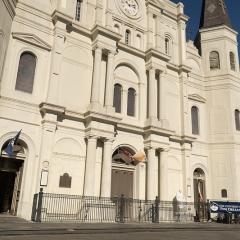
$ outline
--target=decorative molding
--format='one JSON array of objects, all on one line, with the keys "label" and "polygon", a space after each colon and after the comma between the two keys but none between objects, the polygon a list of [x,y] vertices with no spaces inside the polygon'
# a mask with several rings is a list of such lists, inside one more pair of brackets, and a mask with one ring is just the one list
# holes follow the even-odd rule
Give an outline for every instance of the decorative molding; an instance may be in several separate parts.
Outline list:
[{"label": "decorative molding", "polygon": [[199,102],[206,103],[206,99],[197,94],[190,94],[192,95],[188,95],[188,99]]},{"label": "decorative molding", "polygon": [[17,0],[3,0],[3,2],[7,9],[9,14],[11,17],[13,19],[15,15],[15,10],[17,2]]},{"label": "decorative molding", "polygon": [[30,44],[38,47],[48,51],[51,51],[51,46],[40,38],[34,34],[26,33],[13,32],[12,35],[14,39],[18,39],[19,40]]}]

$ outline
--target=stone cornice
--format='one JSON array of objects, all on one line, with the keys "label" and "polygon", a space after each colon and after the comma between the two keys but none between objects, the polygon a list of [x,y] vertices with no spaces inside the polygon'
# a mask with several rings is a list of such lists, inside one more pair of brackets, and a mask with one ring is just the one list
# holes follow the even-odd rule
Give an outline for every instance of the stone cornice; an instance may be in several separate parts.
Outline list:
[{"label": "stone cornice", "polygon": [[14,39],[18,39],[19,40],[30,44],[46,50],[49,51],[51,51],[51,46],[40,38],[34,34],[25,33],[13,32],[12,35]]},{"label": "stone cornice", "polygon": [[199,102],[205,103],[206,101],[206,99],[197,94],[192,94],[188,96],[188,99]]},{"label": "stone cornice", "polygon": [[145,53],[146,57],[146,61],[147,61],[151,58],[154,57],[161,60],[168,62],[169,61],[171,57],[168,55],[157,50],[153,48],[148,49]]},{"label": "stone cornice", "polygon": [[15,14],[15,8],[17,4],[17,0],[3,0],[3,2],[7,9],[12,19],[14,18]]},{"label": "stone cornice", "polygon": [[55,24],[58,20],[59,21],[63,22],[67,24],[71,24],[73,19],[73,17],[69,15],[58,10],[55,10],[52,14],[52,19]]},{"label": "stone cornice", "polygon": [[122,36],[122,35],[115,32],[109,29],[103,27],[99,25],[95,25],[91,31],[92,37],[92,39],[94,39],[98,36],[96,35],[102,35],[113,40],[117,42],[121,40]]},{"label": "stone cornice", "polygon": [[142,51],[138,49],[133,47],[134,46],[129,46],[123,43],[119,42],[118,47],[120,49],[124,51],[139,57],[144,58],[145,58],[145,53]]},{"label": "stone cornice", "polygon": [[170,141],[177,142],[182,144],[187,143],[192,144],[197,138],[195,137],[186,135],[182,136],[173,135],[171,136],[170,137]]},{"label": "stone cornice", "polygon": [[147,0],[146,3],[147,8],[149,6],[153,6],[159,9],[164,9],[165,8],[165,4],[164,3],[157,0]]},{"label": "stone cornice", "polygon": [[58,105],[47,103],[41,103],[39,106],[40,112],[45,113],[52,113],[57,115],[62,114],[66,113],[65,112],[65,107],[60,106]]}]

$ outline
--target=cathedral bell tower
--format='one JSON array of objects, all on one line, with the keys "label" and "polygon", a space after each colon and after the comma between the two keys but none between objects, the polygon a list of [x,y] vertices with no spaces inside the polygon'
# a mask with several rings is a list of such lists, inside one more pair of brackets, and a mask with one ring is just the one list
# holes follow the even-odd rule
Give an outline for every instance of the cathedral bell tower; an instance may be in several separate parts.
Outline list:
[{"label": "cathedral bell tower", "polygon": [[237,32],[233,29],[224,0],[202,0],[202,7],[201,18],[199,28],[199,32],[196,38],[195,43],[198,48],[203,60],[204,71],[207,76],[213,76],[225,74],[231,74],[235,75],[239,70],[239,64],[237,42]]},{"label": "cathedral bell tower", "polygon": [[[212,196],[209,196],[214,199],[219,199],[222,197],[221,192],[227,190],[229,199],[240,199],[240,180],[239,176],[240,164],[238,146],[240,142],[240,137],[238,127],[238,112],[240,108],[240,93],[239,70],[239,65],[237,41],[237,32],[233,29],[224,0],[203,0],[201,18],[199,32],[195,42],[199,50],[202,60],[206,101],[208,128],[209,154],[209,163],[211,167]],[[231,155],[228,149],[232,149]]]}]

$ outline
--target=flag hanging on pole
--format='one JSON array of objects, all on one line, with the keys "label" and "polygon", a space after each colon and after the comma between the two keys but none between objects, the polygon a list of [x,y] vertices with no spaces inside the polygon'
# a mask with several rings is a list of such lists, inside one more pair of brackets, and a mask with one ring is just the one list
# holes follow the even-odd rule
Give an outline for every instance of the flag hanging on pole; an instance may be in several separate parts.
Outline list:
[{"label": "flag hanging on pole", "polygon": [[8,144],[6,149],[5,150],[6,153],[10,156],[12,156],[14,153],[14,144],[15,146],[17,142],[21,133],[22,129],[16,134],[16,136],[11,139]]}]

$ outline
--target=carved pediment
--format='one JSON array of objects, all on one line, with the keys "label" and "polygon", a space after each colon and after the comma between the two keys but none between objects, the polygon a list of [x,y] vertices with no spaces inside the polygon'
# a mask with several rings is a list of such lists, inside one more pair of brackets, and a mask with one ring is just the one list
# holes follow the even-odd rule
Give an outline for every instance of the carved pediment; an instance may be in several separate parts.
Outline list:
[{"label": "carved pediment", "polygon": [[14,32],[16,33],[12,33],[13,38],[30,44],[46,50],[49,51],[51,51],[51,46],[40,38],[34,34],[26,33],[22,33]]},{"label": "carved pediment", "polygon": [[206,101],[206,99],[197,94],[190,94],[192,95],[188,95],[188,99],[199,102],[205,103]]}]

